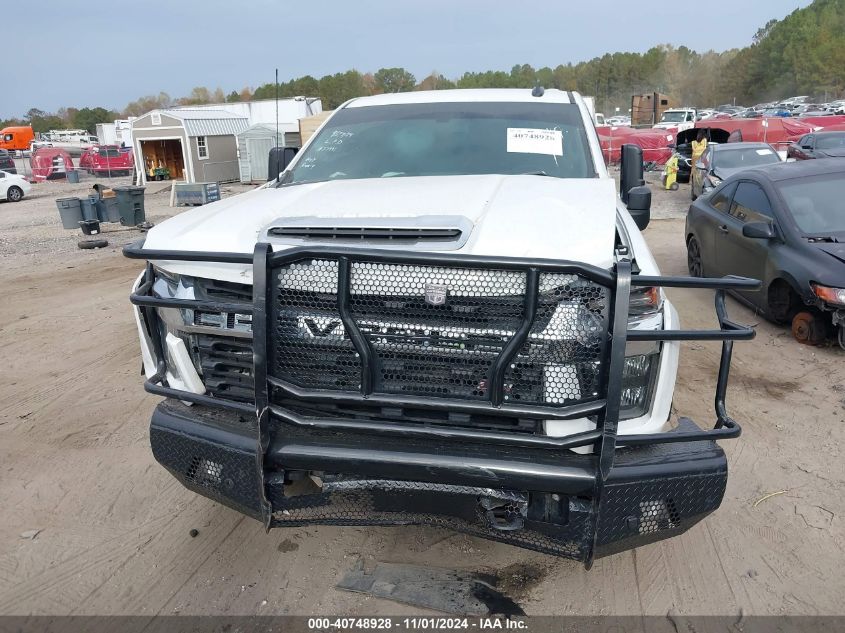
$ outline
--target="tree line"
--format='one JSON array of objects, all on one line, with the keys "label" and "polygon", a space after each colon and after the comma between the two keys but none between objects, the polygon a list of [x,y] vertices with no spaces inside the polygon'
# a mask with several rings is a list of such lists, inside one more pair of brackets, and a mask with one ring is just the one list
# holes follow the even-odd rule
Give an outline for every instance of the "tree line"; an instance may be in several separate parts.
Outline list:
[{"label": "tree line", "polygon": [[[333,109],[350,98],[381,93],[458,88],[530,88],[538,84],[548,88],[578,91],[595,97],[597,109],[611,115],[617,109],[627,113],[632,95],[656,91],[670,95],[679,103],[701,107],[729,103],[749,105],[797,94],[808,94],[825,101],[845,96],[845,0],[815,0],[810,6],[795,11],[782,20],[770,20],[755,33],[749,46],[722,52],[707,51],[700,53],[683,46],[657,45],[642,53],[620,52],[606,54],[588,61],[535,68],[528,64],[514,65],[510,71],[494,70],[467,72],[456,78],[448,78],[436,71],[419,80],[407,69],[396,67],[382,68],[371,74],[353,69],[317,78],[308,74],[278,84],[278,95],[283,98],[302,95],[320,97],[324,109]],[[153,109],[184,105],[231,102],[274,98],[277,90],[276,83],[266,83],[254,89],[247,87],[227,93],[221,88],[196,87],[187,96],[173,99],[165,92],[138,98],[119,112],[103,108],[62,108],[54,114],[32,108],[20,119],[0,121],[0,125],[31,124],[36,132],[65,127],[86,129],[93,133],[96,123],[128,116],[139,116]]]}]

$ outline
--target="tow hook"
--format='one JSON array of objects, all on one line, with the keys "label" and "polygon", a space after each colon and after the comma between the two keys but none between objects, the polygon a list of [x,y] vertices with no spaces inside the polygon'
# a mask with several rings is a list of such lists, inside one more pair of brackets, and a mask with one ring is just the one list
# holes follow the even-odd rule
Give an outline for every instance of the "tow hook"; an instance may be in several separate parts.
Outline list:
[{"label": "tow hook", "polygon": [[482,509],[490,527],[500,531],[514,531],[524,528],[524,517],[527,511],[527,502],[519,500],[506,500],[487,497],[481,497],[478,502]]}]

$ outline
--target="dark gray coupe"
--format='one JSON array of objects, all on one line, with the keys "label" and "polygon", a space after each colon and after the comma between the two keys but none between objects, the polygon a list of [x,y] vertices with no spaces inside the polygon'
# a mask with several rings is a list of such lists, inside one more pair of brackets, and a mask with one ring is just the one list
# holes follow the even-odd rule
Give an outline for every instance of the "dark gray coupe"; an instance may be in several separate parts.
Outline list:
[{"label": "dark gray coupe", "polygon": [[738,293],[737,297],[775,322],[792,323],[793,334],[801,342],[818,343],[835,330],[840,345],[845,349],[845,161],[834,159],[816,160],[777,164],[743,171],[726,178],[709,195],[701,197],[690,206],[686,221],[686,237],[689,273],[693,276],[741,275],[762,280],[762,290]]}]

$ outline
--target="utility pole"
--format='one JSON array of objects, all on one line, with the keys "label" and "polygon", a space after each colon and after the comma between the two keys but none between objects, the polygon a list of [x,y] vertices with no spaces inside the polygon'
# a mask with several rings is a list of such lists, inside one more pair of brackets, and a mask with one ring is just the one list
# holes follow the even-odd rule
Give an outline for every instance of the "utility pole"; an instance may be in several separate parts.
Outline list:
[{"label": "utility pole", "polygon": [[278,71],[278,67],[275,70],[275,104],[276,126],[276,142],[275,146],[279,148],[279,94]]}]

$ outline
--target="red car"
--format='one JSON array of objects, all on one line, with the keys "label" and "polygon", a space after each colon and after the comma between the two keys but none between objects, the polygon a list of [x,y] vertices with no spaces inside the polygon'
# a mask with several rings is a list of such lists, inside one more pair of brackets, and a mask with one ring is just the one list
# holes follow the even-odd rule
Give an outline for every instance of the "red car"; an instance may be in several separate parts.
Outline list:
[{"label": "red car", "polygon": [[93,174],[102,176],[107,175],[129,175],[132,171],[134,164],[134,159],[132,150],[128,148],[120,148],[115,145],[104,145],[90,148],[84,151],[80,159],[79,167]]}]

